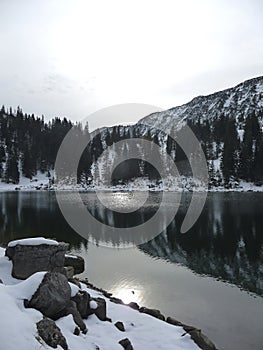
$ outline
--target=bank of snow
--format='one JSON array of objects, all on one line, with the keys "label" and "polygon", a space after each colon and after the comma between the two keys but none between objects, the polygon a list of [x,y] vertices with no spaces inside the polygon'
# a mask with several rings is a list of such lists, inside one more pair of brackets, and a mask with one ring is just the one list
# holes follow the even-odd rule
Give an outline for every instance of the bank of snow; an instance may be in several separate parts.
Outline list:
[{"label": "bank of snow", "polygon": [[[106,299],[107,307],[107,315],[112,319],[112,323],[100,321],[95,315],[91,315],[85,322],[88,330],[87,334],[74,335],[75,324],[71,315],[61,318],[55,322],[61,330],[67,341],[70,350],[98,349],[103,350],[109,350],[124,349],[117,343],[122,339],[127,337],[131,342],[135,350],[155,349],[172,350],[200,350],[190,337],[181,327],[176,327],[145,314],[141,313],[126,306],[113,303],[100,293],[88,288],[83,283],[80,288],[87,291],[93,297],[102,297]],[[40,272],[36,273],[24,281],[17,280],[11,277],[11,272],[12,264],[4,254],[5,250],[0,247],[0,278],[3,282],[0,286],[0,346],[1,350],[14,350],[53,349],[46,345],[37,334],[36,323],[42,319],[42,314],[38,311],[34,309],[24,309],[23,299],[30,299],[43,279],[45,272]],[[120,332],[113,324],[118,321],[122,321],[125,328],[125,332]],[[75,285],[71,285],[73,295],[78,290]]]},{"label": "bank of snow", "polygon": [[[119,191],[123,192],[142,191],[151,191],[158,192],[162,191],[177,192],[183,192],[196,191],[200,192],[207,191],[207,186],[198,180],[194,180],[190,177],[181,176],[177,178],[173,177],[169,177],[163,180],[162,182],[152,181],[146,178],[138,178],[125,184],[119,184],[112,186],[106,186],[102,183],[94,185],[86,185],[84,184],[72,185],[72,183],[67,183],[53,184],[47,177],[40,173],[32,180],[22,177],[19,184],[7,184],[0,181],[0,192],[19,191],[56,191],[85,191],[89,192],[100,191],[110,191],[114,192]],[[208,189],[208,192],[263,192],[263,186],[256,186],[255,184],[242,181],[239,183],[232,187],[234,188],[226,188],[222,185],[217,187],[213,186]]]}]

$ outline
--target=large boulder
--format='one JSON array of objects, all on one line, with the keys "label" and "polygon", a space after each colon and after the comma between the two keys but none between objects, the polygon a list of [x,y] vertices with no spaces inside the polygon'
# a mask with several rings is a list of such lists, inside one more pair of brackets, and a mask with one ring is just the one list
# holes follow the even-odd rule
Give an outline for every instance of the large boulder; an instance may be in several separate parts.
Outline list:
[{"label": "large boulder", "polygon": [[36,240],[32,239],[28,240],[24,239],[26,240],[17,241],[17,243],[13,244],[14,242],[9,243],[9,245],[6,249],[5,254],[8,258],[12,260],[13,265],[12,272],[12,277],[20,279],[25,279],[37,272],[42,271],[46,271],[59,272],[64,273],[65,252],[66,252],[68,248],[68,244],[64,243],[59,243],[53,240],[54,244],[50,244],[50,240],[40,239],[39,242],[41,244],[35,244]]},{"label": "large boulder", "polygon": [[78,312],[76,303],[71,299],[71,289],[67,279],[65,275],[58,273],[51,272],[47,272],[38,288],[30,300],[25,300],[24,303],[25,307],[34,308],[38,310],[45,316],[55,320],[59,318],[67,315],[71,313],[75,322],[83,332],[86,330],[86,326],[81,317],[80,313]]},{"label": "large boulder", "polygon": [[29,301],[25,301],[25,306],[34,308],[40,311],[45,316],[55,320],[65,315],[65,309],[67,305],[71,298],[71,289],[67,279],[65,275],[58,273],[52,273],[48,272],[45,275],[37,290]]}]

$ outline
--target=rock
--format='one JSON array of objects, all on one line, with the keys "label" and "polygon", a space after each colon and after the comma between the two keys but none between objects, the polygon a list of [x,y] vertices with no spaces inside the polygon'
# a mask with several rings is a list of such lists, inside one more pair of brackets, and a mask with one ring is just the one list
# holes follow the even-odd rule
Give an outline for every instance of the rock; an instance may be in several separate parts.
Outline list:
[{"label": "rock", "polygon": [[110,297],[110,301],[116,304],[124,304],[122,300],[119,298],[114,297]]},{"label": "rock", "polygon": [[24,302],[25,307],[29,307],[34,308],[38,310],[45,316],[55,320],[59,318],[67,315],[71,313],[75,322],[82,330],[86,330],[86,326],[81,317],[77,309],[76,303],[71,300],[71,289],[65,275],[55,272],[47,272],[37,290],[32,297],[30,301],[26,300]]},{"label": "rock", "polygon": [[63,273],[65,253],[68,248],[68,244],[64,243],[60,243],[57,245],[50,245],[46,244],[34,245],[21,245],[19,244],[15,246],[6,248],[5,254],[8,258],[12,260],[13,265],[12,272],[12,277],[20,279],[25,279],[27,278],[36,272],[43,271],[48,271],[59,272]]},{"label": "rock", "polygon": [[186,325],[174,319],[175,318],[168,317],[166,321],[166,322],[176,326],[179,326],[183,328],[191,337],[196,344],[203,350],[216,350],[216,346],[201,332],[201,330],[196,328],[192,326]]},{"label": "rock", "polygon": [[122,322],[119,321],[114,324],[117,329],[123,332],[125,331],[125,330],[124,326]]},{"label": "rock", "polygon": [[3,282],[1,278],[0,280],[0,284],[3,284]]},{"label": "rock", "polygon": [[80,334],[80,329],[77,327],[75,327],[73,334],[79,336]]},{"label": "rock", "polygon": [[202,334],[201,330],[196,329],[188,332],[195,343],[203,350],[217,350],[215,345],[208,339],[208,337],[203,334]]},{"label": "rock", "polygon": [[91,309],[89,305],[90,299],[90,295],[85,291],[79,291],[75,296],[71,298],[76,304],[78,310],[81,316],[81,317],[86,319],[89,315],[93,314],[94,310]]},{"label": "rock", "polygon": [[133,347],[129,339],[127,338],[120,340],[119,343],[125,350],[133,350]]},{"label": "rock", "polygon": [[182,328],[183,324],[182,323],[171,317],[167,317],[166,322],[173,325],[177,326],[181,326]]},{"label": "rock", "polygon": [[65,338],[61,332],[60,328],[56,325],[54,321],[48,318],[44,318],[36,324],[39,335],[44,341],[45,343],[53,348],[57,348],[59,344],[64,350],[68,350],[68,346]]},{"label": "rock", "polygon": [[161,314],[159,310],[155,309],[151,309],[144,307],[142,307],[138,310],[142,313],[145,313],[154,317],[163,321],[165,321],[165,317]]},{"label": "rock", "polygon": [[80,288],[81,288],[81,285],[79,281],[75,278],[68,278],[68,281],[76,285]]},{"label": "rock", "polygon": [[106,315],[106,302],[104,298],[99,297],[97,298],[92,298],[92,300],[96,301],[97,305],[98,305],[96,309],[93,310],[94,314],[102,321],[106,321],[109,320]]},{"label": "rock", "polygon": [[74,274],[74,268],[71,266],[65,266],[64,269],[64,273],[65,275],[68,279],[73,278]]},{"label": "rock", "polygon": [[74,274],[79,274],[83,272],[84,272],[85,268],[85,262],[83,258],[78,256],[72,255],[66,255],[65,258],[65,266],[72,266],[74,269]]},{"label": "rock", "polygon": [[129,307],[133,309],[138,311],[140,309],[139,305],[135,302],[129,302],[131,303],[127,304]]},{"label": "rock", "polygon": [[166,322],[173,325],[182,327],[186,332],[193,331],[191,330],[196,330],[196,328],[192,326],[186,325],[175,319],[170,317],[167,317],[167,318]]},{"label": "rock", "polygon": [[71,289],[68,282],[66,277],[60,273],[56,273],[47,272],[37,290],[32,297],[30,301],[25,301],[25,306],[34,308],[38,310],[46,316],[54,320],[58,319],[60,317],[65,315],[65,310],[70,300],[71,296]]},{"label": "rock", "polygon": [[66,306],[65,311],[65,315],[67,315],[71,314],[73,317],[74,321],[79,327],[84,334],[86,334],[87,331],[86,326],[81,317],[80,313],[79,313],[75,302],[71,300],[70,300]]}]

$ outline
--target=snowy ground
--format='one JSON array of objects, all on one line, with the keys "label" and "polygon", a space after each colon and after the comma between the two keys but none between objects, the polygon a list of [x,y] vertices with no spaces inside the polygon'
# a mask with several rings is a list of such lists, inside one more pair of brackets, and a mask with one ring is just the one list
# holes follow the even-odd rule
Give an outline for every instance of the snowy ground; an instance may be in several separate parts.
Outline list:
[{"label": "snowy ground", "polygon": [[[192,180],[194,179],[183,177],[179,178],[168,178],[162,183],[158,184],[154,181],[144,178],[139,178],[125,185],[121,184],[114,186],[105,186],[102,184],[86,186],[80,185],[74,186],[68,183],[57,185],[50,184],[49,179],[43,174],[40,173],[31,180],[26,178],[22,177],[19,184],[7,184],[0,181],[0,192],[15,191],[38,191],[48,190],[71,191],[73,190],[84,191],[154,191],[187,192],[192,190],[201,192],[206,190],[206,187],[200,182]],[[246,192],[250,191],[255,192],[263,192],[263,186],[257,186],[252,183],[249,183],[241,181],[237,188],[227,189],[222,186],[220,187],[214,187],[208,190],[210,192]]]},{"label": "snowy ground", "polygon": [[[74,335],[75,324],[71,315],[59,319],[56,323],[61,330],[67,341],[70,350],[98,349],[103,350],[111,350],[124,349],[118,343],[121,339],[128,338],[131,342],[135,350],[155,349],[172,350],[200,350],[190,337],[181,327],[176,327],[145,314],[140,313],[126,306],[113,303],[98,292],[88,288],[83,284],[81,284],[81,289],[86,290],[93,297],[103,297],[107,303],[107,316],[112,319],[112,323],[100,321],[95,315],[91,315],[85,322],[88,330],[87,334]],[[0,346],[1,350],[22,350],[53,349],[47,346],[37,334],[36,323],[42,319],[42,314],[38,311],[34,309],[25,309],[23,305],[23,299],[30,299],[43,279],[45,272],[40,272],[36,273],[24,281],[17,280],[11,277],[11,272],[12,264],[4,254],[4,249],[0,247],[0,278],[3,282],[0,286]],[[122,321],[125,328],[125,332],[120,332],[113,324],[118,321]],[[77,286],[72,287],[72,293],[76,293]]]}]

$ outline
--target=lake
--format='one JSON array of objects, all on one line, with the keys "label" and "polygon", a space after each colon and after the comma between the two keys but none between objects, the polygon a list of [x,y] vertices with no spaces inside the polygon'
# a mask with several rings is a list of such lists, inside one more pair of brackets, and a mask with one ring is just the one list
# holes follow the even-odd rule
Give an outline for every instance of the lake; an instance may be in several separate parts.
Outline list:
[{"label": "lake", "polygon": [[[182,195],[178,212],[173,221],[159,235],[137,247],[123,249],[120,241],[113,236],[98,235],[92,226],[87,225],[87,240],[76,233],[67,223],[61,214],[54,192],[6,192],[0,194],[1,211],[0,220],[0,246],[11,240],[24,237],[45,236],[70,243],[71,252],[81,255],[86,260],[86,271],[80,277],[87,277],[90,282],[113,293],[127,302],[136,301],[141,305],[158,309],[167,316],[171,316],[185,323],[197,326],[222,350],[262,350],[263,345],[263,193],[209,193],[202,214],[190,231],[185,234],[180,234],[180,227],[187,210],[191,197],[190,193]],[[158,193],[151,193],[143,207],[132,213],[119,213],[105,208],[97,198],[95,193],[81,193],[82,198],[89,211],[102,222],[120,228],[136,226],[150,219],[158,209],[162,196]],[[131,193],[102,193],[108,201],[114,201],[124,208]],[[169,192],[164,208],[168,209],[178,194]],[[62,194],[67,201],[71,201],[71,192]],[[145,232],[138,233],[143,236]]]}]

